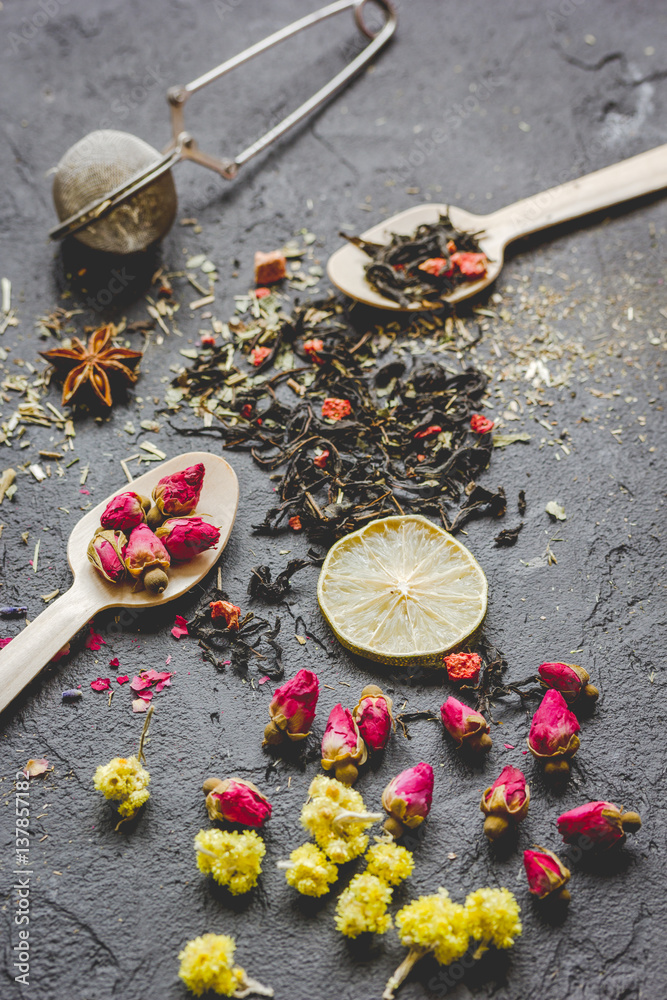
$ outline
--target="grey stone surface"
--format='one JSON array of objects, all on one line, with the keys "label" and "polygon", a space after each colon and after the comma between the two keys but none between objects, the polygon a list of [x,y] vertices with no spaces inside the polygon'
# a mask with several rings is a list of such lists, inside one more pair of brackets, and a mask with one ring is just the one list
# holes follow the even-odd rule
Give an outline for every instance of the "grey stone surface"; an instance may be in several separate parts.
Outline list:
[{"label": "grey stone surface", "polygon": [[[395,892],[397,902],[444,884],[459,901],[476,886],[506,884],[521,900],[524,934],[509,955],[485,960],[450,989],[439,967],[425,963],[399,996],[497,997],[506,1000],[657,1000],[667,990],[665,870],[664,470],[665,200],[651,199],[520,245],[497,286],[509,320],[491,319],[479,352],[498,377],[511,360],[502,352],[511,333],[526,342],[550,327],[600,357],[543,395],[554,404],[545,419],[569,430],[569,453],[539,442],[546,429],[528,419],[532,442],[496,453],[483,483],[506,486],[511,508],[502,526],[513,527],[517,489],[527,492],[526,526],[512,550],[493,547],[497,524],[472,522],[466,540],[488,573],[490,593],[486,635],[505,652],[511,677],[523,677],[544,660],[571,658],[586,665],[603,692],[595,716],[585,721],[571,782],[558,797],[522,753],[529,717],[514,700],[495,706],[494,750],[479,769],[460,760],[436,723],[416,722],[409,742],[395,735],[382,762],[366,771],[357,786],[373,806],[390,776],[423,758],[436,770],[435,799],[409,886]],[[192,641],[175,642],[169,633],[175,612],[188,616],[202,591],[190,601],[141,617],[129,631],[113,631],[113,613],[97,620],[107,643],[97,654],[83,648],[28,689],[3,716],[0,742],[3,999],[22,996],[12,972],[14,774],[31,757],[47,756],[55,770],[30,786],[32,883],[30,988],[24,994],[42,1000],[175,1000],[183,995],[175,955],[187,940],[208,930],[237,936],[239,962],[285,1000],[371,1000],[404,954],[394,931],[367,947],[350,945],[332,929],[333,899],[314,904],[295,895],[273,864],[304,840],[297,816],[316,765],[280,764],[269,773],[260,743],[271,686],[250,687],[263,672],[217,674]],[[224,319],[251,282],[252,252],[280,245],[303,225],[315,231],[321,261],[338,245],[341,225],[359,230],[425,197],[485,212],[666,141],[665,10],[654,0],[578,0],[456,4],[447,0],[400,0],[396,43],[341,98],[228,183],[192,165],[176,168],[180,217],[197,216],[202,234],[175,225],[159,258],[170,269],[202,251],[220,266],[215,313]],[[56,304],[82,307],[81,325],[107,318],[145,319],[143,268],[133,262],[127,291],[101,313],[85,302],[110,276],[77,248],[53,248],[45,238],[53,217],[47,173],[67,147],[96,126],[127,129],[159,147],[168,140],[167,86],[192,77],[311,8],[304,0],[143,0],[6,0],[1,11],[0,273],[11,279],[20,322],[0,337],[9,374],[45,346],[33,324]],[[43,606],[41,595],[69,585],[65,542],[85,503],[101,499],[123,482],[118,462],[145,434],[128,437],[122,425],[158,414],[170,369],[202,324],[184,294],[178,323],[185,337],[149,347],[137,388],[106,420],[78,419],[75,453],[81,464],[40,484],[21,474],[17,496],[0,507],[1,603],[26,603],[32,620]],[[342,64],[356,35],[346,16],[192,100],[189,124],[205,149],[232,154]],[[274,805],[260,890],[230,902],[195,870],[192,837],[205,822],[200,782],[210,771],[249,777],[266,791]],[[574,863],[570,912],[560,921],[545,920],[528,897],[519,850],[536,842],[558,850],[554,818],[564,809],[600,797],[641,812],[645,826],[609,864]],[[96,764],[135,749],[142,720],[130,712],[128,691],[118,689],[110,706],[88,686],[116,655],[124,673],[161,665],[171,654],[174,686],[157,697],[148,758],[152,779],[150,801],[132,831],[114,834],[112,810],[91,787]],[[316,569],[296,576],[289,610],[281,607],[288,676],[304,665],[316,669],[323,683],[315,734],[338,699],[353,704],[362,685],[382,672],[353,662],[329,635],[315,601]],[[276,568],[308,547],[304,538],[260,538],[251,531],[272,499],[272,483],[245,456],[231,455],[243,495],[238,520],[221,563],[226,590],[245,607],[250,567],[261,560]],[[534,796],[517,852],[494,859],[482,835],[479,795],[507,762],[526,767]],[[0,451],[0,467],[22,464],[53,444],[50,431],[36,426]],[[385,679],[398,706],[437,708],[446,693],[440,682],[410,685]],[[327,651],[291,639],[291,617],[300,614]],[[159,416],[163,429],[150,438],[171,457],[185,441]],[[557,565],[526,566],[556,534]],[[543,509],[552,498],[564,503],[568,520],[554,528]],[[81,683],[84,697],[77,706],[61,706],[61,691]],[[3,389],[2,420],[15,410],[16,395]],[[89,292],[67,275],[87,265]],[[89,464],[88,497],[81,494],[77,470]],[[29,565],[35,539],[41,538],[39,573]]]}]

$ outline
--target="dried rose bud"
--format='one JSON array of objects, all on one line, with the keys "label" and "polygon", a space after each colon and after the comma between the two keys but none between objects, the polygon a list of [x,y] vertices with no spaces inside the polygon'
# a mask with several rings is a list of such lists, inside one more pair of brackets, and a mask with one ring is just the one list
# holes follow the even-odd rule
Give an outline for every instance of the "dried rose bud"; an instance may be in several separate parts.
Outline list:
[{"label": "dried rose bud", "polygon": [[204,781],[203,790],[206,795],[206,806],[209,817],[212,821],[226,821],[259,828],[271,815],[272,807],[268,800],[253,783],[237,778],[220,779],[213,777]]},{"label": "dried rose bud", "polygon": [[565,775],[569,773],[569,759],[576,753],[580,742],[576,734],[580,728],[577,718],[569,709],[561,693],[553,689],[548,689],[544,696],[542,702],[533,717],[527,743],[531,752],[536,758],[545,762],[545,772],[553,774],[560,773]]},{"label": "dried rose bud", "polygon": [[492,741],[489,734],[490,728],[482,714],[450,696],[441,707],[441,716],[444,727],[454,739],[459,747],[465,745],[476,751],[487,750],[491,747]]},{"label": "dried rose bud", "polygon": [[613,803],[604,801],[592,801],[562,814],[557,820],[557,826],[564,842],[577,844],[580,838],[586,837],[593,845],[607,848],[625,842],[627,832],[635,832],[642,826],[639,814],[635,812],[625,812]]},{"label": "dried rose bud", "polygon": [[179,518],[171,518],[165,521],[156,531],[157,537],[161,539],[171,558],[177,561],[187,561],[217,544],[220,537],[220,530],[196,515]]},{"label": "dried rose bud", "polygon": [[477,684],[481,670],[482,662],[480,655],[476,653],[461,653],[457,654],[451,654],[442,658],[447,670],[449,679],[453,681],[470,680],[473,685]]},{"label": "dried rose bud", "polygon": [[223,620],[227,629],[231,631],[238,631],[240,622],[240,607],[233,605],[230,601],[220,601],[210,602],[212,621]]},{"label": "dried rose bud", "polygon": [[170,565],[170,559],[169,554],[160,540],[147,525],[142,524],[132,530],[125,551],[125,565],[131,576],[143,582],[143,586],[152,593],[162,593],[168,584],[167,571]]},{"label": "dried rose bud", "polygon": [[121,531],[127,534],[135,527],[145,522],[147,513],[151,506],[151,500],[132,491],[128,491],[113,498],[107,505],[100,518],[101,528]]},{"label": "dried rose bud", "polygon": [[406,827],[413,829],[420,825],[429,813],[432,801],[434,779],[432,765],[422,762],[402,772],[389,782],[382,794],[382,806],[389,815],[383,827],[396,839],[403,835]]},{"label": "dried rose bud", "polygon": [[326,770],[333,769],[335,778],[345,784],[352,785],[358,776],[358,765],[362,765],[367,760],[367,749],[351,712],[338,703],[331,711],[322,741],[322,767]]},{"label": "dried rose bud", "polygon": [[481,811],[485,814],[484,831],[489,840],[493,841],[504,835],[512,824],[516,824],[526,818],[528,811],[530,794],[525,777],[521,771],[508,764],[503,769],[494,783],[483,794],[480,805]]},{"label": "dried rose bud", "polygon": [[198,504],[205,474],[205,468],[202,462],[178,472],[168,475],[159,480],[152,493],[153,500],[155,505],[149,513],[147,520],[150,527],[157,527],[166,517],[185,515],[192,513]]},{"label": "dried rose bud", "polygon": [[372,750],[381,750],[386,746],[391,732],[395,724],[392,713],[392,700],[376,685],[368,685],[362,690],[359,703],[353,710],[353,716],[357,724],[360,734],[367,746]]},{"label": "dried rose bud", "polygon": [[470,425],[471,429],[474,433],[485,434],[493,429],[495,422],[486,417],[481,414],[473,414],[470,419]]},{"label": "dried rose bud", "polygon": [[126,569],[124,559],[124,555],[127,539],[121,531],[105,530],[99,530],[88,545],[87,554],[89,560],[102,576],[109,581],[115,583],[121,582],[126,577]]},{"label": "dried rose bud", "polygon": [[570,894],[568,890],[563,888],[570,878],[570,872],[560,861],[556,855],[552,852],[537,846],[535,850],[525,850],[523,859],[530,892],[541,900],[547,897],[558,898],[564,901],[570,900]]},{"label": "dried rose bud", "polygon": [[286,738],[291,741],[296,742],[305,739],[309,734],[315,714],[319,693],[319,682],[315,673],[301,668],[296,675],[276,690],[269,706],[269,713],[271,720],[265,729],[263,745],[276,745]]},{"label": "dried rose bud", "polygon": [[572,703],[581,695],[594,701],[599,697],[599,691],[595,686],[589,683],[590,677],[587,671],[582,666],[563,663],[542,663],[538,669],[539,676],[546,687],[560,691],[567,703]]}]

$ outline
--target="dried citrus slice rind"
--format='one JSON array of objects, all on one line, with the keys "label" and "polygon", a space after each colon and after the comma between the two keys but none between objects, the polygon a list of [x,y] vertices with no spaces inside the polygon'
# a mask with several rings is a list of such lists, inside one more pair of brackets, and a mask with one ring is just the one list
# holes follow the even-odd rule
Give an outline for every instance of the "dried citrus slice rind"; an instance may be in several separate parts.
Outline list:
[{"label": "dried citrus slice rind", "polygon": [[421,515],[402,515],[373,521],[335,543],[324,560],[318,584],[318,600],[323,614],[340,642],[356,654],[395,666],[430,665],[441,663],[443,655],[473,634],[482,622],[487,608],[487,581],[483,571],[468,549],[447,532]]}]

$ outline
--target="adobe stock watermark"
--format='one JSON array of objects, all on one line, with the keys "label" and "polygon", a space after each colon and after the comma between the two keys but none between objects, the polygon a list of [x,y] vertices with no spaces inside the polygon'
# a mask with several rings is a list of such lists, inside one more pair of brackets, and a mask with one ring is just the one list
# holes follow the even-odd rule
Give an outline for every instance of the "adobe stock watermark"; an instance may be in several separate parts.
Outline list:
[{"label": "adobe stock watermark", "polygon": [[17,31],[9,31],[7,38],[14,54],[23,54],[31,45],[37,35],[49,22],[55,20],[63,8],[69,4],[71,0],[38,0],[37,7],[31,14],[23,18]]},{"label": "adobe stock watermark", "polygon": [[127,273],[126,267],[118,269],[114,268],[111,272],[111,278],[106,287],[101,289],[93,296],[86,297],[86,304],[96,312],[101,313],[111,304],[114,298],[123,292],[137,276]]},{"label": "adobe stock watermark", "polygon": [[243,0],[214,0],[214,9],[219,20],[223,21],[228,15],[239,7],[243,2]]},{"label": "adobe stock watermark", "polygon": [[500,88],[505,84],[504,78],[489,73],[473,83],[471,92],[460,102],[450,105],[446,110],[443,124],[435,126],[425,135],[416,140],[410,151],[399,159],[398,167],[393,176],[397,183],[409,181],[414,170],[422,166],[452,135],[473,114]]},{"label": "adobe stock watermark", "polygon": [[31,906],[30,902],[32,870],[30,868],[30,849],[29,830],[30,816],[29,793],[29,781],[20,770],[16,773],[15,804],[15,840],[14,851],[15,867],[13,871],[14,883],[12,887],[13,905],[13,924],[17,929],[18,941],[12,945],[10,952],[11,958],[11,973],[15,981],[25,986],[30,986],[30,936]]},{"label": "adobe stock watermark", "polygon": [[553,29],[562,25],[564,21],[587,2],[587,0],[562,0],[557,8],[549,8],[545,13],[546,18],[551,28]]}]

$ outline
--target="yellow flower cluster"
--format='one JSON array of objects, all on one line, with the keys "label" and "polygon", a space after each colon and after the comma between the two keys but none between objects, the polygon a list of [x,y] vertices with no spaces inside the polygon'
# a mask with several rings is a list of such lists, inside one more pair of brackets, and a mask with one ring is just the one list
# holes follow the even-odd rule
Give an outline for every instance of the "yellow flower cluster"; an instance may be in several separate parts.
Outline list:
[{"label": "yellow flower cluster", "polygon": [[199,870],[206,874],[211,874],[215,881],[224,886],[234,895],[245,893],[256,886],[258,877],[261,872],[261,861],[266,851],[265,844],[255,831],[232,832],[212,829],[199,831],[194,842],[197,853],[197,863]]},{"label": "yellow flower cluster", "polygon": [[150,774],[140,763],[136,757],[125,758],[115,757],[108,764],[98,766],[94,776],[94,786],[97,790],[102,792],[107,799],[119,801],[118,812],[125,820],[133,817],[139,809],[150,797],[147,787],[150,781]]},{"label": "yellow flower cluster", "polygon": [[367,871],[372,875],[376,876],[384,881],[389,885],[397,885],[411,875],[414,867],[414,861],[412,853],[404,847],[397,844],[393,841],[389,843],[380,841],[369,849],[366,855],[367,865]]},{"label": "yellow flower cluster", "polygon": [[421,948],[432,951],[437,961],[443,965],[447,965],[464,955],[468,947],[469,935],[465,908],[459,904],[452,902],[446,890],[441,887],[437,894],[421,897],[402,908],[395,917],[400,939],[406,946]]},{"label": "yellow flower cluster", "polygon": [[290,855],[290,865],[286,870],[286,881],[300,893],[309,896],[318,897],[330,892],[330,885],[334,883],[338,876],[338,869],[315,844],[307,843],[292,851]]},{"label": "yellow flower cluster", "polygon": [[363,873],[354,876],[349,885],[341,894],[337,902],[335,922],[337,929],[345,936],[355,938],[362,933],[369,932],[383,935],[392,925],[391,917],[386,911],[392,897],[392,890],[383,880],[372,874]]},{"label": "yellow flower cluster", "polygon": [[309,797],[301,811],[301,823],[314,837],[317,843],[334,863],[341,864],[351,860],[364,852],[368,844],[368,837],[363,831],[374,822],[374,819],[346,817],[345,813],[365,813],[364,802],[359,792],[335,779],[331,779],[318,774],[313,780],[309,788]]},{"label": "yellow flower cluster", "polygon": [[188,942],[178,956],[180,961],[179,976],[189,990],[198,997],[210,990],[225,996],[232,996],[238,988],[244,984],[246,976],[243,969],[232,965],[235,948],[235,941],[231,936],[209,933]]},{"label": "yellow flower cluster", "polygon": [[519,917],[520,910],[517,901],[511,892],[505,888],[496,889],[488,888],[480,888],[466,897],[465,909],[469,936],[479,942],[478,956],[491,945],[503,950],[512,946],[515,938],[521,934],[522,926]]}]

